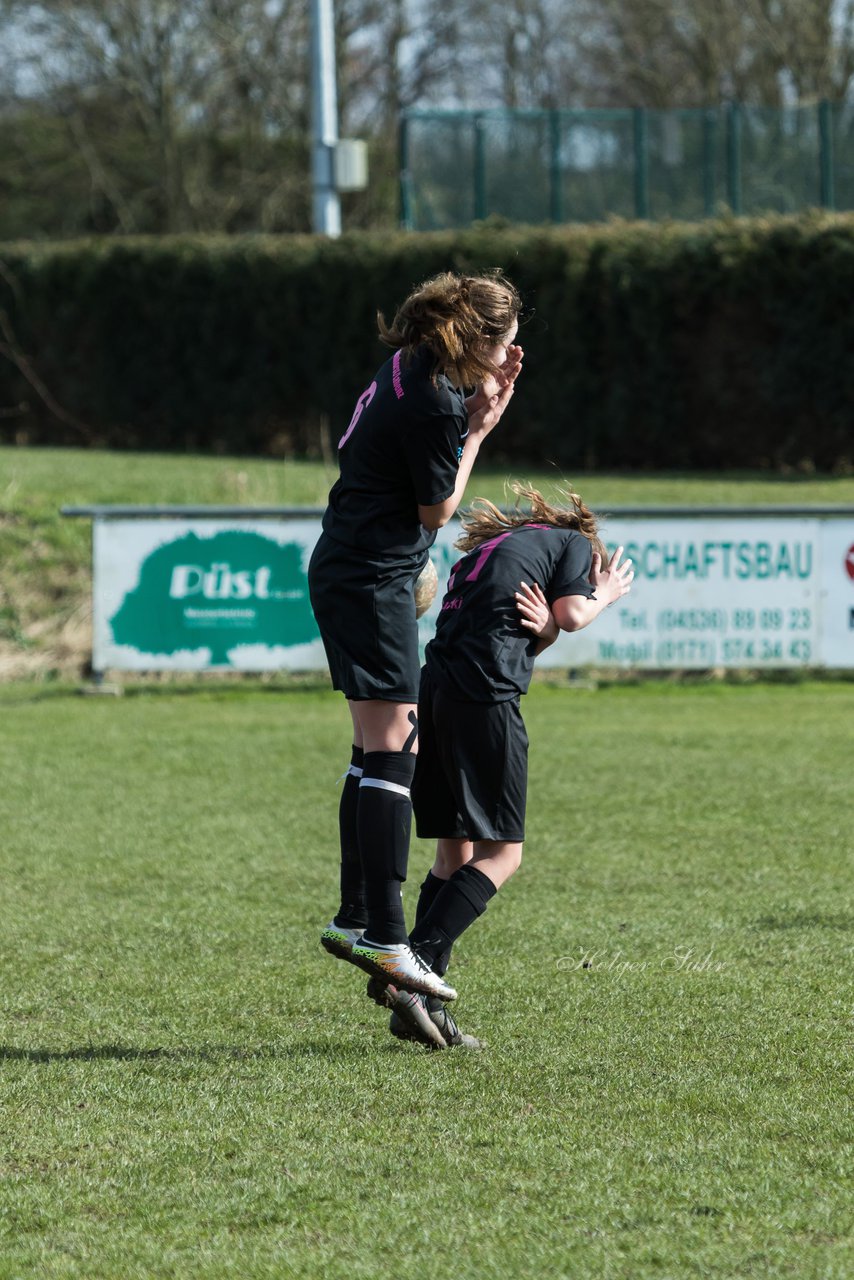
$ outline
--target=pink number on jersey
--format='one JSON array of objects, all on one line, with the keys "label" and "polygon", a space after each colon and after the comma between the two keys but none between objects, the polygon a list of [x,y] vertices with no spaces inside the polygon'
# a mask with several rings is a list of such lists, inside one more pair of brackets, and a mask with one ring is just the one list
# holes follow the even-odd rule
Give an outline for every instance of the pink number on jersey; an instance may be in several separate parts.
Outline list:
[{"label": "pink number on jersey", "polygon": [[374,381],[359,398],[356,404],[353,416],[346,431],[339,441],[338,447],[339,451],[347,441],[355,428],[365,408],[369,405],[375,394],[377,389],[376,381]]},{"label": "pink number on jersey", "polygon": [[467,576],[465,582],[471,582],[476,581],[484,565],[491,554],[500,543],[510,535],[512,531],[509,531],[489,540],[481,545],[479,554],[473,569]]},{"label": "pink number on jersey", "polygon": [[[510,530],[481,544],[480,552],[473,568],[466,578],[466,582],[476,581],[486,561],[499,544],[515,530]],[[449,578],[447,590],[450,591],[453,587],[457,571],[462,563],[460,560],[453,568]],[[532,523],[519,527],[537,529],[549,529],[554,527],[548,525]]]}]

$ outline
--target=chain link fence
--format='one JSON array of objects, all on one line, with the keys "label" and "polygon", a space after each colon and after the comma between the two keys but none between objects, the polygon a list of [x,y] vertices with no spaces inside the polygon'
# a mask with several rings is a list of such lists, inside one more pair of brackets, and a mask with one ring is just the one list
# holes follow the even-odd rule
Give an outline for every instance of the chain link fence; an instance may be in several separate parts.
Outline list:
[{"label": "chain link fence", "polygon": [[854,103],[820,102],[812,106],[771,109],[732,104],[721,108],[693,110],[602,109],[457,111],[409,111],[402,117],[400,145],[401,222],[406,229],[431,230],[460,227],[493,215],[523,223],[595,222],[609,217],[696,220],[730,211],[734,214],[793,213],[812,207],[845,210],[854,208]]}]

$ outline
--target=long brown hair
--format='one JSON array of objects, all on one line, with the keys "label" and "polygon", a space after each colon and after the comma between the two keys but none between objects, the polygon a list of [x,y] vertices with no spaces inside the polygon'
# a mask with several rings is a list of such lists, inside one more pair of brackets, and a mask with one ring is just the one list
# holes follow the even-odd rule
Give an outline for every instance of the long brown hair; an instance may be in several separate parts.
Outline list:
[{"label": "long brown hair", "polygon": [[377,316],[380,338],[387,345],[410,353],[423,343],[436,358],[437,365],[457,387],[475,386],[496,371],[488,356],[488,349],[503,341],[517,322],[522,302],[515,287],[497,270],[478,276],[464,276],[446,272],[429,279],[414,289],[398,309],[389,327],[380,311]]},{"label": "long brown hair", "polygon": [[[486,498],[475,498],[472,505],[461,518],[463,533],[453,544],[463,552],[471,551],[485,541],[498,535],[529,524],[546,524],[553,527],[573,529],[587,538],[602,557],[603,566],[607,567],[609,560],[607,551],[599,536],[597,517],[585,504],[579,495],[567,488],[557,490],[566,505],[556,505],[548,502],[538,490],[521,482],[514,482],[509,486],[517,498],[513,510],[502,510]],[[525,510],[521,506],[522,501],[528,505]]]}]

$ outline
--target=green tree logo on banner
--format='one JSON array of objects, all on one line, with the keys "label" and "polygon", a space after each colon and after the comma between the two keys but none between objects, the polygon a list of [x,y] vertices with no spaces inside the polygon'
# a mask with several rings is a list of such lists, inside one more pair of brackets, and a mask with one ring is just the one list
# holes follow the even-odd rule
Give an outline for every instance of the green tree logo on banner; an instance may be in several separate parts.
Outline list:
[{"label": "green tree logo on banner", "polygon": [[209,648],[211,666],[232,665],[231,651],[240,645],[291,646],[313,642],[319,635],[310,605],[306,575],[302,567],[302,547],[296,543],[280,544],[255,532],[225,531],[205,539],[192,532],[153,551],[143,563],[138,584],[128,593],[110,622],[115,642],[146,654],[167,654]]}]

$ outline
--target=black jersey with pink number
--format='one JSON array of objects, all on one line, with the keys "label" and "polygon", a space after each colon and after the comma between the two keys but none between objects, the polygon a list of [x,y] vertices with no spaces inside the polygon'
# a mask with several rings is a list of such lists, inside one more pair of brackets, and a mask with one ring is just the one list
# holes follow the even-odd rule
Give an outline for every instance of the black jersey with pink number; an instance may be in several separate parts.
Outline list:
[{"label": "black jersey with pink number", "polygon": [[497,535],[466,554],[453,568],[438,619],[435,638],[426,647],[426,665],[433,680],[449,697],[472,702],[499,702],[527,692],[533,670],[536,640],[522,624],[514,596],[521,582],[540,585],[549,603],[568,595],[592,596],[594,589],[589,580],[592,552],[590,541],[576,531],[531,523]]},{"label": "black jersey with pink number", "polygon": [[420,346],[410,358],[398,350],[382,367],[356,403],[352,419],[338,442],[340,477],[331,490],[322,528],[333,539],[366,554],[384,556],[415,553],[431,545],[436,536],[420,526],[417,507],[438,504],[453,495],[468,422],[463,396],[441,372],[433,383],[431,376],[436,360],[426,348]]}]

